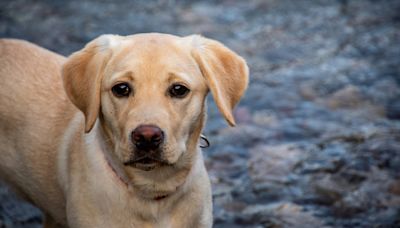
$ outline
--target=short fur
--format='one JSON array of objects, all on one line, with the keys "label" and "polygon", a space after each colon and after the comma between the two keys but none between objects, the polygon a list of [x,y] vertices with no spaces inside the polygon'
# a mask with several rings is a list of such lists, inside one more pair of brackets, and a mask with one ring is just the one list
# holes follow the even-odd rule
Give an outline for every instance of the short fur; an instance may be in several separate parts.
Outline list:
[{"label": "short fur", "polygon": [[[9,39],[0,39],[0,165],[0,177],[5,181],[22,197],[40,208],[45,214],[44,227],[212,227],[212,208],[210,184],[198,143],[206,117],[205,110],[205,97],[210,89],[222,114],[231,125],[235,124],[232,111],[247,87],[248,79],[248,67],[242,58],[218,42],[198,36],[179,37],[165,34],[140,34],[129,36],[103,35],[89,43],[81,50],[66,58],[25,41]],[[123,164],[135,154],[135,148],[130,138],[131,131],[141,124],[152,124],[161,128],[166,135],[162,148],[162,156],[168,165],[159,165],[148,171]],[[188,96],[179,100],[168,95],[168,88],[174,83],[182,83],[190,89]],[[132,94],[126,98],[115,97],[110,89],[118,82],[125,82],[132,86]]]}]

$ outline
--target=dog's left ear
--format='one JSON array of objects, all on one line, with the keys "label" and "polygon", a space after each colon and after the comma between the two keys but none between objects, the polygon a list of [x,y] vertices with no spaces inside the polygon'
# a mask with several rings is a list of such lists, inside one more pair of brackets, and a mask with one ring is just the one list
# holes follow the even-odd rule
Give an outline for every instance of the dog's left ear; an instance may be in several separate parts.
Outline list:
[{"label": "dog's left ear", "polygon": [[115,35],[102,35],[89,43],[81,50],[76,52],[71,55],[63,66],[62,71],[62,75],[64,87],[69,98],[76,107],[82,111],[85,117],[85,132],[88,133],[93,127],[96,121],[100,107],[100,87],[105,67],[111,56],[112,52],[111,47],[118,45],[120,37]]},{"label": "dog's left ear", "polygon": [[248,83],[249,72],[248,67],[244,59],[229,49],[219,42],[196,35],[193,35],[185,38],[190,40],[192,48],[192,55],[199,66],[201,73],[205,78],[213,96],[217,106],[224,117],[231,126],[235,126],[235,121],[232,112],[234,108],[246,90]]}]

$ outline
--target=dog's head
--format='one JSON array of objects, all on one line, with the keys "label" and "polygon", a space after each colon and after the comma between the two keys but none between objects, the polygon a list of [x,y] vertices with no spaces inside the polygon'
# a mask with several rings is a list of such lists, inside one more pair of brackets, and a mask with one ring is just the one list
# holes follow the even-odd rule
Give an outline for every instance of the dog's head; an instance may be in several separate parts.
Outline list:
[{"label": "dog's head", "polygon": [[125,37],[114,35],[103,35],[86,45],[85,48],[71,55],[63,68],[63,79],[66,92],[73,104],[81,110],[85,117],[85,131],[90,132],[97,119],[105,140],[111,145],[114,155],[126,170],[132,169],[151,170],[164,166],[188,165],[195,153],[205,118],[205,97],[210,89],[219,109],[230,125],[235,125],[232,111],[247,87],[248,79],[248,67],[243,59],[220,43],[197,35],[184,37],[161,34],[139,34]]}]

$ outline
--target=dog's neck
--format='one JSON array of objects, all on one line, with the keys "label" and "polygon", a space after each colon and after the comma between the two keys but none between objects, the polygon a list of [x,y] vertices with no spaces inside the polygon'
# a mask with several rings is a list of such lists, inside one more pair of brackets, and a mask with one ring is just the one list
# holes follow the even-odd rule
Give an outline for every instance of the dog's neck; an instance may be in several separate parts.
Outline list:
[{"label": "dog's neck", "polygon": [[[115,168],[116,167],[107,155],[103,152],[102,152],[105,160],[110,172],[114,174],[113,175],[117,180],[122,185],[127,189],[132,188],[132,184],[131,182],[125,173],[120,171]],[[158,201],[162,200],[168,197],[171,194],[162,194],[152,197],[153,200]]]}]

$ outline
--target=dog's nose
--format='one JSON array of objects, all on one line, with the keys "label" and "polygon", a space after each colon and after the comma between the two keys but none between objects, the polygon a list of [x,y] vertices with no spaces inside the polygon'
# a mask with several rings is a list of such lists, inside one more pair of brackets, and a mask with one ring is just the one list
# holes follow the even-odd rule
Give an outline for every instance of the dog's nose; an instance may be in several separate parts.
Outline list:
[{"label": "dog's nose", "polygon": [[153,125],[142,125],[138,127],[132,132],[132,141],[136,147],[137,149],[147,151],[154,150],[158,149],[161,144],[164,140],[164,134],[162,130],[158,127]]}]

